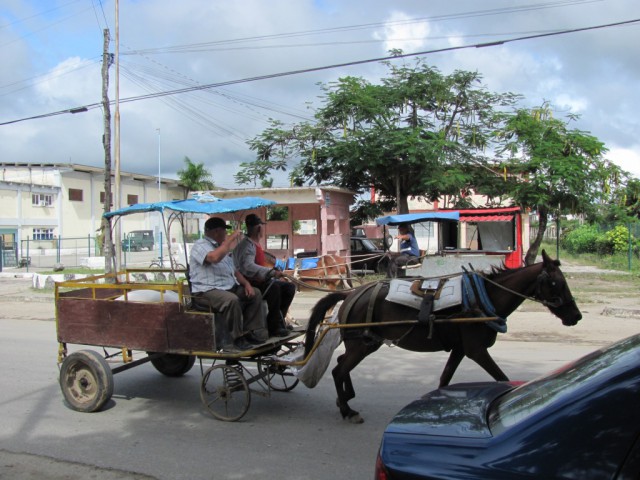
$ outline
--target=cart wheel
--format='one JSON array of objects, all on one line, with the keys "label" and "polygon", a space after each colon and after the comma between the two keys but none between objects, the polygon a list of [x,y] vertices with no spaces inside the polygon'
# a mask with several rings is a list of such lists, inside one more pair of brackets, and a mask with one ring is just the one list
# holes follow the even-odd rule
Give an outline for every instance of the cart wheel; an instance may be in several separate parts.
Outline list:
[{"label": "cart wheel", "polygon": [[266,362],[258,360],[257,366],[260,373],[264,375],[264,379],[269,388],[276,391],[286,392],[294,389],[299,384],[299,379],[292,374],[291,372],[287,371],[288,366],[275,364],[271,362]]},{"label": "cart wheel", "polygon": [[240,369],[240,365],[214,365],[205,372],[202,379],[200,393],[202,402],[212,415],[218,419],[226,421],[237,421],[247,412],[250,405],[250,391],[247,383]]},{"label": "cart wheel", "polygon": [[[161,373],[169,377],[179,377],[189,372],[195,363],[196,357],[192,355],[167,354],[151,360],[152,365]],[[151,355],[152,351],[147,353]]]},{"label": "cart wheel", "polygon": [[106,360],[97,352],[90,350],[82,350],[71,354],[64,359],[61,366],[59,382],[65,400],[72,409],[82,412],[91,412],[98,411],[112,397],[114,385],[112,372]]}]

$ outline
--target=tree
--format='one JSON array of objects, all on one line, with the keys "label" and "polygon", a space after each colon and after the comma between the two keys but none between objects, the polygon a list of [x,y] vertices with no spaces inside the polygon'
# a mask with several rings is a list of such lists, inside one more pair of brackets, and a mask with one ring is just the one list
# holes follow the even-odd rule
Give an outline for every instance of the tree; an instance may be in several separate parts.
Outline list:
[{"label": "tree", "polygon": [[185,156],[184,160],[185,168],[178,171],[177,173],[181,182],[184,187],[184,199],[188,198],[189,193],[194,191],[211,190],[215,188],[211,173],[205,168],[203,163],[194,164],[189,157]]},{"label": "tree", "polygon": [[[395,66],[388,62],[389,76],[376,85],[357,77],[340,78],[338,82],[322,85],[324,106],[316,111],[314,123],[303,122],[288,128],[274,120],[270,127],[248,142],[256,157],[256,161],[241,164],[241,169],[235,178],[238,183],[255,183],[274,170],[286,171],[292,162],[296,162],[290,174],[293,185],[330,183],[362,194],[373,186],[383,199],[393,199],[398,213],[408,212],[408,196],[423,196],[433,201],[445,195],[459,200],[461,192],[469,188],[470,174],[468,163],[480,161],[482,153],[490,141],[492,130],[500,123],[502,116],[498,109],[514,104],[516,95],[490,93],[481,84],[481,76],[474,72],[457,71],[447,77],[418,59],[414,66]],[[367,216],[374,212],[369,209]]]},{"label": "tree", "polygon": [[612,192],[620,177],[620,169],[603,158],[606,149],[601,141],[585,132],[567,127],[569,122],[576,119],[576,115],[570,115],[567,121],[553,118],[550,106],[546,103],[533,110],[519,109],[506,120],[504,128],[500,133],[501,146],[500,153],[509,157],[499,166],[500,175],[487,175],[479,170],[474,182],[478,193],[491,196],[506,195],[522,208],[536,211],[539,217],[538,233],[531,243],[524,262],[531,265],[535,260],[550,216],[565,213],[589,213],[599,204],[610,199]]}]

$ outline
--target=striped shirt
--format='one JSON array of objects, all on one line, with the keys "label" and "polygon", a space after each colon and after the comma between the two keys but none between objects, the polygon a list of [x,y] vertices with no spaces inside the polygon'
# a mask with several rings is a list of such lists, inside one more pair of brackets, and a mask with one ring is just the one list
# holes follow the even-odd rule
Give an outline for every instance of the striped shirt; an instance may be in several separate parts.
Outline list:
[{"label": "striped shirt", "polygon": [[196,241],[191,250],[189,260],[189,273],[192,292],[195,293],[205,292],[213,289],[228,290],[238,284],[235,274],[235,269],[233,260],[230,254],[226,256],[218,263],[213,263],[205,262],[207,254],[219,247],[218,243],[207,237],[205,237]]}]

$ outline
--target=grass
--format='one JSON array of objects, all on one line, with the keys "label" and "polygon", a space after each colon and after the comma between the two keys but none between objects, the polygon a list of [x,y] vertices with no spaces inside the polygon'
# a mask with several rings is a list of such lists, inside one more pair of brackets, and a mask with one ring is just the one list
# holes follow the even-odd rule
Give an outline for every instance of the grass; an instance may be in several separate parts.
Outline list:
[{"label": "grass", "polygon": [[633,254],[630,261],[627,254],[601,255],[589,253],[577,254],[573,254],[561,248],[558,256],[556,244],[546,243],[542,243],[540,250],[545,249],[549,255],[555,258],[557,256],[563,263],[591,266],[607,270],[615,270],[636,276],[640,275],[640,259]]}]

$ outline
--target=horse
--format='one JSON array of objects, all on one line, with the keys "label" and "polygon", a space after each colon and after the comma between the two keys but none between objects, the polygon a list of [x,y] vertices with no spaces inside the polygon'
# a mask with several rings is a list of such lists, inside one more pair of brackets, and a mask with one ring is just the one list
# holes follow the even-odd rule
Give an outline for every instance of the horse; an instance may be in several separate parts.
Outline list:
[{"label": "horse", "polygon": [[[390,287],[386,280],[372,288],[369,283],[349,292],[334,292],[320,299],[312,310],[306,332],[305,349],[305,358],[314,347],[316,330],[325,317],[326,313],[340,301],[344,300],[338,312],[338,322],[343,326],[340,330],[345,348],[332,372],[337,393],[337,403],[343,418],[353,423],[362,423],[363,419],[357,411],[351,409],[348,403],[355,395],[350,373],[364,358],[378,350],[385,339],[404,349],[416,352],[447,351],[451,353],[440,377],[439,388],[448,385],[461,361],[465,356],[474,361],[497,381],[508,381],[507,377],[487,351],[496,342],[497,330],[490,328],[486,322],[468,321],[478,314],[460,305],[455,305],[431,314],[432,323],[414,321],[418,316],[416,309],[384,300]],[[495,316],[505,320],[526,299],[534,300],[543,304],[567,326],[576,325],[582,317],[568,286],[558,260],[553,260],[542,250],[542,262],[518,268],[496,267],[482,276],[486,295],[492,304]],[[349,329],[349,324],[360,324]]]},{"label": "horse", "polygon": [[[317,257],[317,261],[313,261],[314,266],[304,268],[284,269],[284,273],[294,280],[301,288],[309,288],[323,290],[333,290],[348,289],[352,288],[350,267],[343,257],[332,254],[328,254]],[[277,258],[269,252],[265,252],[265,256],[266,266],[274,268],[278,263]],[[313,259],[303,259],[311,261]]]}]

